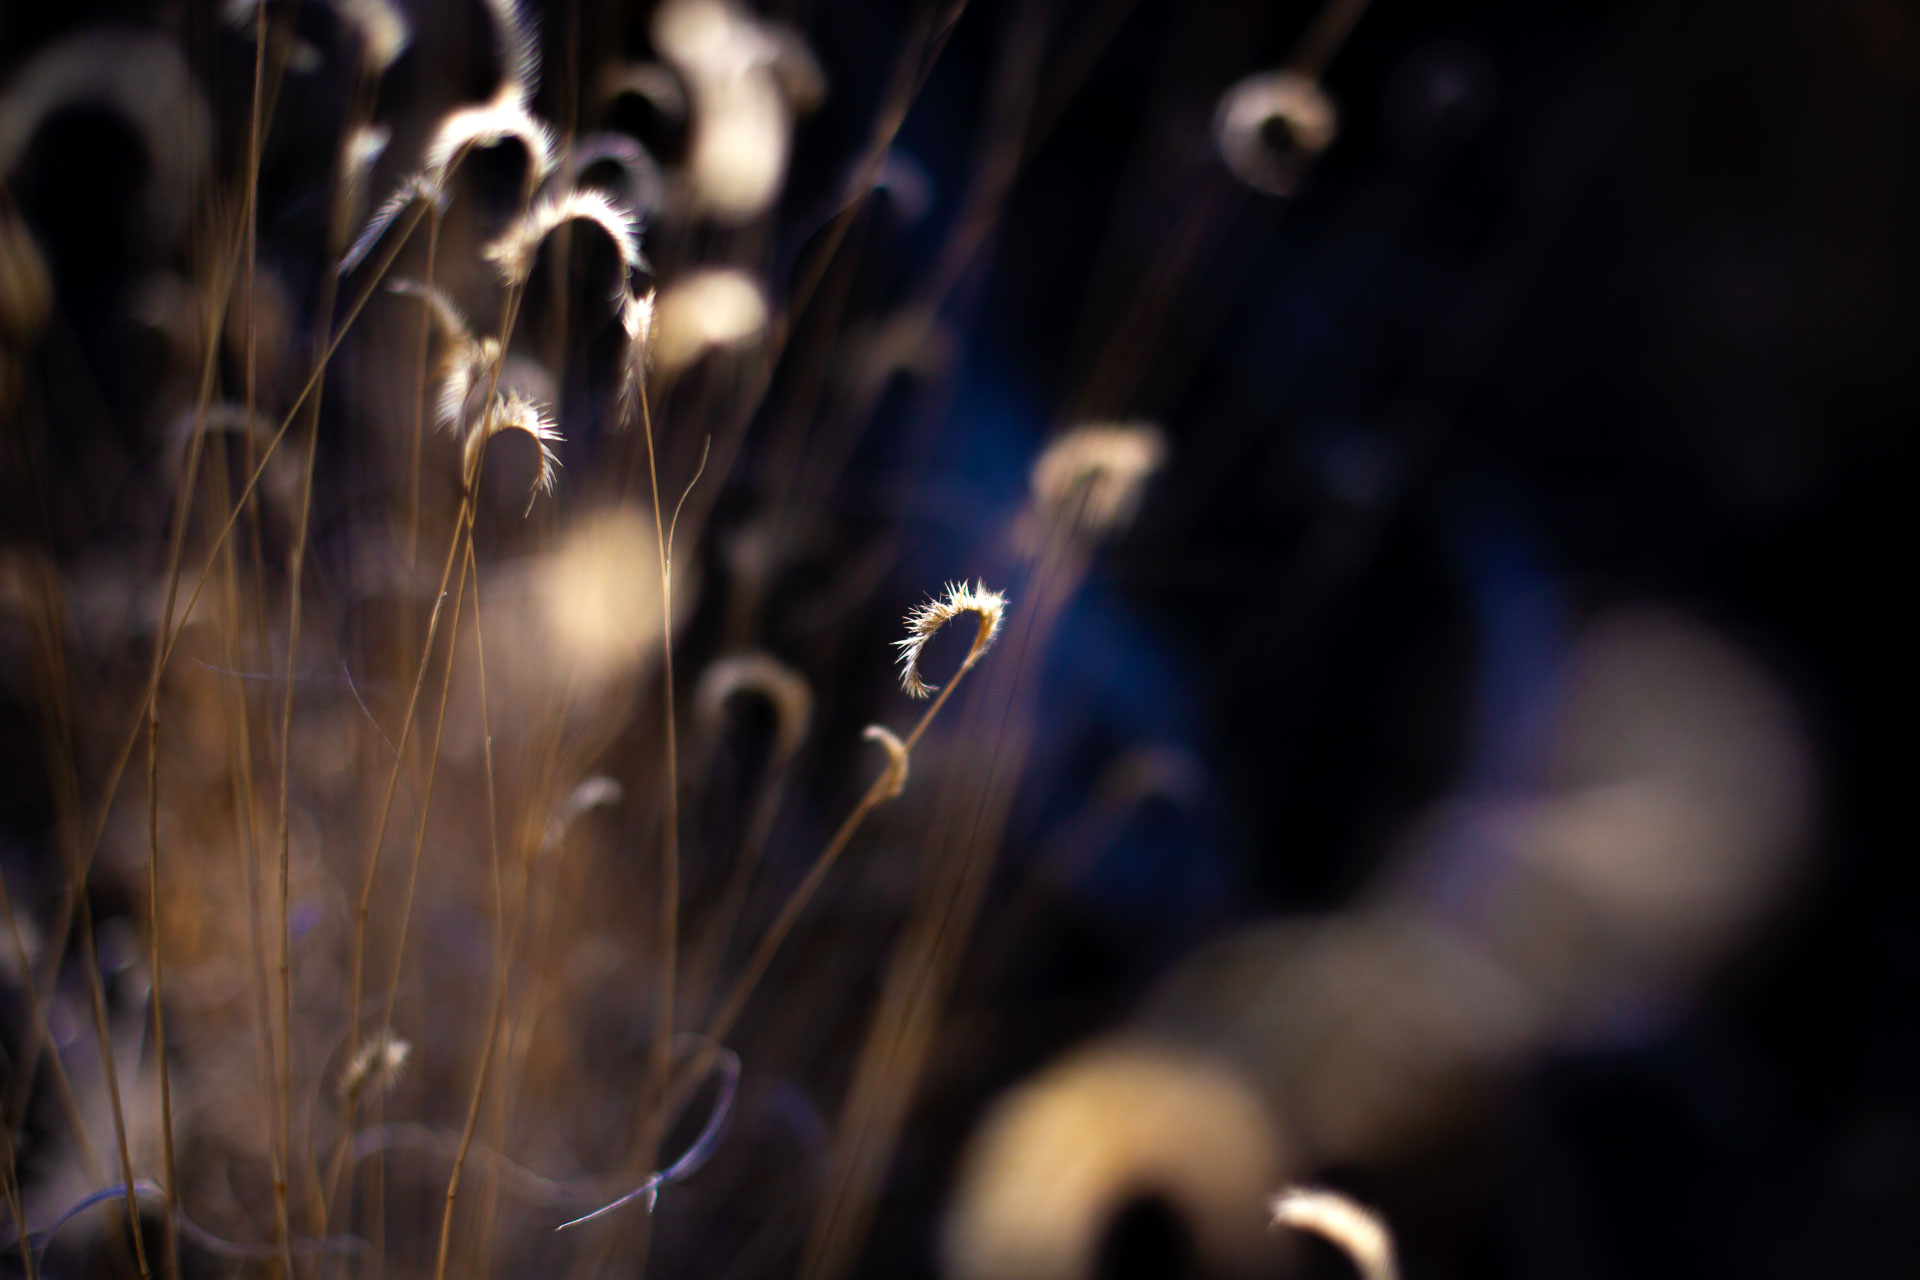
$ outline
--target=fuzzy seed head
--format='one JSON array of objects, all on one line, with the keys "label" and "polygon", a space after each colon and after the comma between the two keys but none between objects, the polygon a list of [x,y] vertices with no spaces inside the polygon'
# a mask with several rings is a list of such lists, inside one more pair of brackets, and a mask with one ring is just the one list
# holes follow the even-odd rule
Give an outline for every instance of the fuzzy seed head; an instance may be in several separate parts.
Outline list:
[{"label": "fuzzy seed head", "polygon": [[1397,1280],[1398,1271],[1391,1233],[1381,1217],[1339,1192],[1323,1189],[1292,1187],[1281,1192],[1271,1204],[1273,1226],[1283,1225],[1317,1234],[1344,1251],[1363,1280]]},{"label": "fuzzy seed head", "polygon": [[529,101],[538,86],[540,67],[538,46],[520,0],[482,0],[494,29],[496,49],[502,64],[502,80],[496,96],[500,99],[510,97],[522,103]]},{"label": "fuzzy seed head", "polygon": [[617,781],[604,775],[591,775],[576,785],[566,800],[550,818],[543,836],[541,847],[543,853],[556,847],[579,818],[593,809],[617,805],[624,796],[624,789]]},{"label": "fuzzy seed head", "polygon": [[884,726],[875,724],[867,726],[863,731],[863,737],[868,740],[878,742],[888,755],[888,771],[883,799],[894,799],[902,793],[907,782],[909,770],[909,750],[898,736]]},{"label": "fuzzy seed head", "polygon": [[654,44],[687,84],[692,100],[692,127],[685,167],[692,199],[699,212],[719,222],[736,225],[751,221],[769,210],[784,182],[789,156],[794,109],[815,105],[824,93],[824,77],[796,33],[766,21],[732,0],[670,0],[654,12]]},{"label": "fuzzy seed head", "polygon": [[417,202],[425,202],[444,206],[444,192],[439,181],[424,173],[415,173],[404,178],[396,190],[376,209],[359,236],[343,255],[336,269],[338,274],[345,275],[353,271],[365,258],[399,214]]},{"label": "fuzzy seed head", "polygon": [[[1289,70],[1252,76],[1232,86],[1222,98],[1215,120],[1216,143],[1226,164],[1242,181],[1273,196],[1291,196],[1308,164],[1332,142],[1339,124],[1336,108],[1314,79]],[[1275,130],[1285,138],[1284,145],[1276,146]]]},{"label": "fuzzy seed head", "polygon": [[358,31],[363,64],[374,77],[384,74],[406,49],[411,41],[411,30],[404,16],[390,0],[336,0],[340,14]]},{"label": "fuzzy seed head", "polygon": [[962,665],[962,670],[974,663],[990,646],[1000,627],[1007,604],[1006,598],[1000,593],[985,589],[983,584],[948,583],[941,598],[929,600],[908,615],[905,621],[908,636],[894,643],[899,650],[902,688],[912,697],[926,697],[938,688],[924,680],[918,664],[925,646],[949,621],[964,613],[975,613],[979,620],[975,639]]},{"label": "fuzzy seed head", "polygon": [[531,273],[539,245],[559,226],[573,220],[588,221],[601,228],[613,242],[621,260],[623,271],[615,291],[615,298],[627,297],[626,278],[646,266],[640,245],[639,218],[629,207],[602,191],[591,188],[576,188],[544,197],[483,250],[483,255],[496,266],[505,285],[523,284]]},{"label": "fuzzy seed head", "polygon": [[428,146],[425,178],[437,196],[443,191],[456,160],[472,147],[488,148],[510,139],[519,141],[529,155],[530,185],[537,185],[550,175],[558,161],[553,131],[531,113],[523,101],[505,92],[505,86],[501,95],[486,103],[456,109],[443,116]]},{"label": "fuzzy seed head", "polygon": [[517,393],[496,394],[493,405],[482,426],[468,435],[463,454],[463,473],[470,478],[474,475],[480,455],[487,441],[503,432],[518,431],[533,437],[541,452],[539,469],[526,509],[530,513],[533,503],[541,493],[551,494],[556,486],[559,460],[551,445],[563,439],[552,421],[537,403]]},{"label": "fuzzy seed head", "polygon": [[1031,472],[1031,489],[1036,506],[1050,517],[1071,521],[1079,530],[1097,537],[1111,534],[1125,527],[1136,513],[1146,482],[1165,459],[1166,441],[1158,428],[1146,422],[1085,423],[1056,438],[1038,457]]},{"label": "fuzzy seed head", "polygon": [[440,363],[436,397],[436,422],[439,427],[458,435],[466,426],[468,401],[476,389],[485,386],[490,371],[501,358],[499,339],[489,337],[455,344],[448,348]]},{"label": "fuzzy seed head", "polygon": [[676,280],[662,291],[651,329],[652,362],[664,378],[671,378],[712,350],[742,348],[757,339],[767,326],[769,313],[766,298],[759,284],[745,272],[735,269],[710,269]]},{"label": "fuzzy seed head", "polygon": [[696,713],[712,732],[719,728],[727,703],[739,693],[757,694],[773,708],[776,723],[774,754],[783,759],[791,757],[807,734],[813,711],[813,692],[805,677],[791,667],[766,653],[736,654],[716,660],[703,672],[695,696]]},{"label": "fuzzy seed head", "polygon": [[383,1029],[357,1048],[340,1078],[339,1093],[344,1099],[357,1100],[364,1096],[379,1097],[386,1095],[396,1086],[410,1057],[410,1042],[393,1035],[390,1029]]},{"label": "fuzzy seed head", "polygon": [[453,346],[471,344],[473,339],[468,322],[456,303],[438,287],[407,278],[396,278],[387,283],[389,291],[398,295],[416,298],[427,308],[436,330],[443,342]]},{"label": "fuzzy seed head", "polygon": [[650,287],[641,294],[626,294],[621,304],[619,319],[627,340],[623,350],[618,400],[617,424],[622,430],[630,425],[637,413],[645,389],[646,373],[652,358],[656,292]]}]

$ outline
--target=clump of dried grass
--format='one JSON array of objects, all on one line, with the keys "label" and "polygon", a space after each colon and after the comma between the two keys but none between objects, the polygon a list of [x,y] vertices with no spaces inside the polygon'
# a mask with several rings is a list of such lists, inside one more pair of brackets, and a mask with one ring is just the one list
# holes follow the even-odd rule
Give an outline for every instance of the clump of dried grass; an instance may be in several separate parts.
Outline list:
[{"label": "clump of dried grass", "polygon": [[[195,277],[166,299],[177,393],[153,414],[167,423],[166,569],[124,631],[148,646],[151,676],[105,690],[137,713],[124,750],[72,719],[57,591],[30,593],[64,758],[60,853],[85,935],[88,879],[145,864],[149,948],[114,980],[149,992],[153,1043],[143,1058],[113,1025],[91,937],[80,947],[99,1056],[58,1185],[87,1193],[48,1207],[7,1181],[29,1271],[28,1220],[98,1203],[122,1207],[141,1272],[166,1271],[180,1242],[304,1275],[314,1257],[355,1249],[422,1277],[524,1265],[586,1273],[632,1239],[609,1228],[591,1247],[555,1244],[552,1220],[630,1188],[569,1228],[691,1178],[720,1150],[743,1067],[727,1043],[759,996],[773,1024],[794,994],[764,989],[878,808],[936,785],[940,813],[971,804],[979,835],[936,827],[874,1026],[894,1090],[911,1088],[992,864],[1030,724],[1017,723],[976,789],[977,724],[915,765],[912,757],[1012,616],[1006,594],[962,580],[909,614],[897,654],[905,692],[933,700],[904,732],[867,724],[885,759],[830,833],[799,861],[765,858],[789,776],[831,794],[796,758],[856,693],[808,684],[796,659],[722,646],[694,692],[699,719],[746,691],[773,705],[776,780],[762,783],[722,902],[681,901],[682,816],[673,661],[715,504],[762,397],[849,219],[836,214],[815,271],[787,280],[717,233],[767,217],[785,185],[795,121],[823,98],[826,80],[795,32],[723,0],[670,0],[652,23],[663,66],[615,67],[609,81],[686,118],[687,157],[666,167],[628,136],[559,129],[540,112],[541,47],[522,3],[483,0],[499,71],[495,90],[410,132],[376,116],[380,77],[430,56],[442,34],[383,0],[335,0],[351,42],[351,104],[337,132],[325,244],[300,248],[334,267],[307,298],[259,205],[281,80],[325,60],[275,5],[235,5],[254,63],[243,156],[201,202],[213,157],[207,106],[179,52],[155,37],[100,32],[35,58],[0,98],[0,171],[10,168],[50,110],[90,95],[130,114],[147,142],[156,229],[174,245],[193,225]],[[1157,430],[1126,423],[1074,435],[1035,463],[1033,500],[1056,515],[1023,604],[1021,655],[1041,645],[1084,572],[1087,538],[1123,527],[1166,448]],[[940,304],[949,281],[848,345],[863,400],[900,368],[932,381],[957,363]],[[28,228],[0,219],[0,327],[29,336],[45,327],[49,286]],[[502,433],[533,440],[541,520],[499,519],[478,482]],[[584,223],[607,237],[619,262],[615,315],[573,305],[569,259]],[[914,171],[888,150],[921,76],[892,90],[842,208]],[[526,153],[517,204],[500,216],[470,200],[466,156],[505,143]],[[1188,1118],[1225,1137],[1245,1114],[1165,1064],[1139,1060],[1116,1070],[1193,1104]],[[846,1108],[847,1150],[882,1149],[900,1121],[857,1082]],[[928,642],[965,613],[977,619],[965,656],[940,686],[925,678]],[[675,1151],[667,1128],[706,1080],[721,1081],[697,1136]],[[855,1220],[864,1189],[857,1170],[828,1189],[821,1221]],[[624,339],[610,380],[575,368],[609,322]],[[77,1052],[37,1008],[34,1047],[60,1075]],[[807,1256],[830,1272],[859,1231],[837,1224]],[[166,1259],[147,1257],[139,1202],[160,1199]],[[909,66],[928,68],[950,32],[947,20],[917,31]],[[511,373],[537,346],[555,393],[535,397]],[[562,416],[586,464],[557,493]],[[417,348],[371,332],[398,315],[421,326]],[[672,220],[668,259],[654,278],[653,218]],[[413,437],[380,389],[412,387]],[[697,944],[715,958],[697,984],[676,969]],[[115,795],[144,741],[146,791]],[[1010,671],[982,692],[1007,706],[1026,690]],[[221,1234],[201,1229],[184,1206],[219,1205]],[[737,964],[727,948],[736,921],[757,926]],[[714,478],[692,463],[692,438],[714,445]],[[344,525],[329,546],[309,538],[324,513]],[[34,1085],[31,1067],[8,1112],[9,1132]],[[182,1108],[171,1109],[167,1067],[179,1060]],[[620,177],[604,191],[582,179],[609,163]],[[554,298],[528,297],[544,258]],[[424,138],[417,155],[396,162],[394,138]],[[69,921],[46,943],[56,978]],[[391,194],[363,215],[378,180]]]}]

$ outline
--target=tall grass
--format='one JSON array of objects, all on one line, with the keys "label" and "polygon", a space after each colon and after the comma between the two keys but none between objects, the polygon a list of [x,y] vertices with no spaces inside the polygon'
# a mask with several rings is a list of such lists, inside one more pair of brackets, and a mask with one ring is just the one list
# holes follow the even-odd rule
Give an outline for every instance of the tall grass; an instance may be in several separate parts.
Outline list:
[{"label": "tall grass", "polygon": [[[797,30],[728,0],[667,0],[625,33],[626,6],[549,5],[543,32],[519,0],[404,8],[378,0],[241,3],[172,31],[79,32],[21,59],[0,106],[0,172],[71,104],[106,104],[143,138],[155,247],[113,299],[114,325],[163,351],[123,408],[131,431],[183,421],[175,466],[127,470],[127,501],[101,533],[67,508],[112,509],[60,435],[62,306],[15,200],[0,202],[1,404],[25,515],[6,602],[27,627],[50,818],[27,885],[0,895],[24,1030],[8,1042],[4,1182],[21,1272],[103,1266],[165,1276],[234,1269],[289,1276],[637,1273],[659,1222],[671,1235],[670,1270],[792,1270],[822,1280],[851,1270],[977,928],[1037,729],[1038,668],[1105,539],[1130,523],[1168,440],[1126,412],[1142,361],[1173,318],[1153,280],[1121,318],[1088,389],[1110,416],[1069,425],[1034,463],[1032,497],[917,607],[871,587],[900,550],[885,538],[821,572],[800,556],[892,386],[951,394],[950,314],[989,252],[1003,206],[1128,6],[1066,25],[1050,3],[1013,5],[965,190],[933,269],[881,316],[850,316],[879,192],[907,185],[893,145],[966,10],[963,0],[912,7],[861,145],[816,222],[782,225],[795,131],[832,83]],[[1217,125],[1224,160],[1252,186],[1288,191],[1335,130],[1315,77],[1365,5],[1334,0],[1295,67],[1227,94]],[[834,1119],[813,1175],[769,1205],[753,1148],[726,1135],[751,1098],[757,1144],[781,1115],[755,1077],[812,1073]],[[869,622],[811,643],[768,617],[797,581],[811,604],[905,618],[897,645],[904,693],[930,700],[906,726]],[[880,876],[900,887],[856,930],[820,927],[822,899]],[[98,913],[134,903],[145,947],[103,969]],[[475,99],[460,41],[489,50],[492,90]],[[100,556],[120,597],[88,600],[76,571]],[[640,114],[661,138],[588,126]],[[1185,240],[1154,271],[1180,271]]]}]

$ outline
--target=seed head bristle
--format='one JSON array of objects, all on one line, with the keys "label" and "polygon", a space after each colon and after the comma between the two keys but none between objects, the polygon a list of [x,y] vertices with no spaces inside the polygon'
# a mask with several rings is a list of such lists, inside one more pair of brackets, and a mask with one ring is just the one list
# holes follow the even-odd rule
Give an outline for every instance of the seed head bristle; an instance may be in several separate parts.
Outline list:
[{"label": "seed head bristle", "polygon": [[409,1059],[411,1047],[409,1042],[393,1035],[390,1029],[383,1029],[358,1047],[341,1075],[338,1087],[342,1098],[356,1100],[364,1096],[381,1097],[390,1092],[397,1084]]},{"label": "seed head bristle", "polygon": [[619,318],[627,339],[623,353],[618,402],[618,425],[623,429],[630,425],[639,405],[639,398],[644,392],[646,372],[652,358],[656,292],[650,287],[642,293],[626,295],[622,302]]},{"label": "seed head bristle", "polygon": [[387,283],[388,290],[398,295],[415,298],[427,306],[436,329],[443,341],[453,345],[471,343],[473,339],[469,324],[456,303],[441,288],[408,278],[394,278]]},{"label": "seed head bristle", "polygon": [[453,167],[469,148],[489,148],[509,139],[518,140],[528,154],[530,188],[537,187],[551,175],[557,165],[557,147],[553,130],[533,114],[529,105],[539,72],[537,48],[517,0],[485,0],[503,64],[501,83],[490,100],[454,109],[440,118],[427,146],[424,169],[403,181],[399,189],[382,204],[340,263],[338,273],[345,275],[359,264],[402,210],[422,199],[442,204]]},{"label": "seed head bristle", "polygon": [[509,139],[518,140],[529,154],[530,184],[536,186],[549,176],[557,163],[556,146],[552,129],[533,115],[523,101],[505,91],[511,86],[503,86],[502,94],[485,103],[455,109],[442,117],[427,147],[425,177],[436,195],[443,190],[454,163],[468,148],[489,148]]},{"label": "seed head bristle", "polygon": [[595,808],[617,805],[624,796],[624,788],[615,780],[604,775],[591,775],[576,785],[566,800],[550,818],[543,836],[541,847],[543,853],[555,847],[581,816]]},{"label": "seed head bristle", "polygon": [[502,355],[498,339],[490,337],[449,346],[440,363],[436,399],[436,424],[443,429],[458,434],[466,427],[467,403],[474,390],[486,383],[490,371]]},{"label": "seed head bristle", "polygon": [[[1216,144],[1226,165],[1245,183],[1273,196],[1292,195],[1308,164],[1332,142],[1338,127],[1338,112],[1315,79],[1291,70],[1256,74],[1235,84],[1223,95],[1215,119]],[[1277,148],[1274,127],[1281,129],[1286,146]]]},{"label": "seed head bristle", "polygon": [[1335,1190],[1294,1187],[1282,1191],[1271,1204],[1272,1225],[1283,1225],[1317,1234],[1344,1251],[1363,1280],[1397,1280],[1398,1270],[1391,1232],[1380,1216]]},{"label": "seed head bristle", "polygon": [[337,268],[337,274],[346,275],[360,264],[399,214],[417,202],[445,203],[442,186],[424,173],[414,173],[404,178],[396,190],[376,209],[359,236],[342,257]]},{"label": "seed head bristle", "polygon": [[[214,116],[198,78],[175,40],[161,33],[103,26],[64,36],[14,65],[14,55],[23,51],[17,38],[8,45],[9,74],[0,86],[0,176],[14,178],[16,166],[41,132],[42,125],[58,113],[77,107],[100,107],[120,117],[138,134],[147,167],[140,229],[154,244],[171,246],[186,227],[186,213],[191,204],[180,194],[197,190],[214,154]],[[14,4],[8,12],[28,10],[28,6]]]},{"label": "seed head bristle", "polygon": [[800,673],[766,653],[747,653],[724,657],[711,663],[702,674],[695,695],[696,714],[712,730],[720,724],[726,704],[738,693],[758,693],[773,709],[776,723],[774,753],[781,758],[790,757],[804,738],[811,721],[814,700],[811,687]]},{"label": "seed head bristle", "polygon": [[456,433],[463,429],[467,402],[474,388],[482,383],[502,354],[498,340],[492,336],[476,339],[458,305],[440,288],[403,277],[389,282],[388,289],[394,293],[418,299],[426,306],[445,348],[436,375],[436,425]]},{"label": "seed head bristle", "polygon": [[1144,421],[1083,424],[1059,436],[1038,456],[1031,473],[1031,490],[1037,507],[1057,519],[1070,520],[1081,531],[1098,536],[1114,533],[1128,524],[1136,513],[1146,482],[1165,458],[1166,442],[1158,428]]},{"label": "seed head bristle", "polygon": [[491,438],[504,432],[519,431],[532,437],[539,447],[540,457],[539,469],[527,506],[528,514],[540,493],[552,494],[556,485],[559,460],[551,445],[563,439],[555,425],[535,402],[517,393],[496,394],[493,405],[482,426],[469,433],[463,452],[463,474],[470,477],[474,474],[480,453]]},{"label": "seed head bristle", "polygon": [[908,636],[894,643],[900,652],[902,687],[912,697],[926,697],[938,688],[925,682],[919,668],[919,661],[925,646],[947,623],[963,613],[973,612],[979,619],[977,634],[961,669],[970,666],[991,644],[1001,624],[1007,603],[1003,594],[985,589],[983,583],[954,582],[946,585],[943,597],[929,600],[908,615],[905,621]]},{"label": "seed head bristle", "polygon": [[483,249],[483,256],[494,263],[506,285],[523,284],[530,274],[539,245],[559,226],[571,220],[589,221],[602,229],[613,242],[624,267],[614,297],[627,298],[626,279],[647,266],[640,247],[639,217],[631,208],[604,192],[591,188],[574,188],[559,194],[544,197]]},{"label": "seed head bristle", "polygon": [[357,219],[364,206],[364,195],[375,166],[391,140],[391,128],[385,125],[364,124],[355,128],[342,145],[339,176],[343,191],[342,200],[351,217]]},{"label": "seed head bristle", "polygon": [[519,0],[483,0],[494,29],[496,47],[502,62],[502,81],[495,98],[504,99],[509,93],[521,103],[528,102],[537,88],[540,72],[538,45],[531,26]]},{"label": "seed head bristle", "polygon": [[564,164],[567,186],[580,186],[582,177],[591,169],[604,165],[619,169],[620,179],[614,188],[624,193],[626,205],[643,223],[661,208],[665,197],[665,181],[658,163],[642,145],[630,136],[614,131],[602,131],[584,135],[576,139],[568,151]]},{"label": "seed head bristle", "polygon": [[909,750],[898,736],[886,727],[877,724],[867,726],[863,731],[863,738],[879,743],[888,755],[888,772],[883,799],[893,799],[901,794],[908,780],[909,768]]}]

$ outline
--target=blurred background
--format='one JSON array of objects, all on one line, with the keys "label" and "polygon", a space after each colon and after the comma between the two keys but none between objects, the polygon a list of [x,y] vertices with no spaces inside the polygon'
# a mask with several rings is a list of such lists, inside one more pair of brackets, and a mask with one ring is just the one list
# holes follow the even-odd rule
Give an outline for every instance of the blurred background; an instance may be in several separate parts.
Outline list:
[{"label": "blurred background", "polygon": [[[571,182],[614,194],[646,224],[633,269],[581,222],[514,281],[483,250],[545,176],[531,149],[487,136],[344,273],[337,269],[385,197],[427,163],[444,114],[512,81],[498,3],[79,4],[0,7],[0,836],[9,1200],[3,1267],[61,1274],[447,1272],[837,1276],[1352,1275],[1321,1242],[1268,1228],[1266,1200],[1290,1183],[1338,1187],[1390,1224],[1405,1276],[1807,1275],[1894,1272],[1920,1257],[1913,647],[1896,619],[1920,410],[1920,6],[1825,4],[969,1],[527,5],[540,60],[523,87]],[[914,745],[907,788],[834,848],[882,759],[861,731],[923,710],[895,682],[900,618],[952,579],[1006,592],[995,646],[971,664],[964,614],[928,646],[938,683],[966,677]],[[433,426],[444,371],[468,356],[383,278],[429,279],[506,357],[473,359],[553,419],[553,495],[526,502],[542,443]],[[116,1197],[17,1249],[89,1195],[134,1177],[173,1186],[180,1213],[256,1254],[173,1240],[166,1194],[142,1193],[141,1257]],[[646,423],[620,409],[629,331],[605,298],[656,298]],[[641,1206],[553,1235],[691,1146],[709,1159]],[[398,1082],[346,1082],[381,1027],[409,1044]],[[655,508],[676,509],[672,601],[662,600]]]}]

